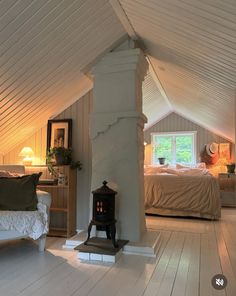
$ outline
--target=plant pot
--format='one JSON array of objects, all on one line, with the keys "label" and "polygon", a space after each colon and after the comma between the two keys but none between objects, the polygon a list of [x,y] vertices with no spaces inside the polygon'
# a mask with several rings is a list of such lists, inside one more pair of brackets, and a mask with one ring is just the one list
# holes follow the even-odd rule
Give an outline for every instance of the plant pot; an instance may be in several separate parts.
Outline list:
[{"label": "plant pot", "polygon": [[234,173],[235,169],[235,164],[229,164],[231,165],[226,165],[227,167],[227,172],[230,173]]},{"label": "plant pot", "polygon": [[64,159],[63,155],[59,154],[56,153],[55,155],[56,165],[64,165],[65,163],[65,157]]},{"label": "plant pot", "polygon": [[162,165],[165,164],[165,158],[164,157],[160,157],[159,159],[158,157],[159,163],[160,164]]}]

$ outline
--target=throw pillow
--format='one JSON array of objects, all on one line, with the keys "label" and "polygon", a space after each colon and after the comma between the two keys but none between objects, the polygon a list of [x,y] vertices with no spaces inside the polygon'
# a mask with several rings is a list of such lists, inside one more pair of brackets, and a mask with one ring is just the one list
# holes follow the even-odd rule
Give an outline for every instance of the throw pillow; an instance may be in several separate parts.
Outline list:
[{"label": "throw pillow", "polygon": [[37,202],[36,189],[38,182],[39,178],[42,173],[37,174],[27,175],[17,177],[0,177],[0,210],[26,211],[30,211],[37,210]]}]

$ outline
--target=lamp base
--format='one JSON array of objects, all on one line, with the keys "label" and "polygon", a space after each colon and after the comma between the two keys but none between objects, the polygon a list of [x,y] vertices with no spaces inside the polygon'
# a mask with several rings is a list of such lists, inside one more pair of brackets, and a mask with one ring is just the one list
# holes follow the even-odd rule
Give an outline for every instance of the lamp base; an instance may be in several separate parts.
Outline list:
[{"label": "lamp base", "polygon": [[24,159],[23,161],[23,165],[26,166],[31,166],[32,164],[32,159]]}]

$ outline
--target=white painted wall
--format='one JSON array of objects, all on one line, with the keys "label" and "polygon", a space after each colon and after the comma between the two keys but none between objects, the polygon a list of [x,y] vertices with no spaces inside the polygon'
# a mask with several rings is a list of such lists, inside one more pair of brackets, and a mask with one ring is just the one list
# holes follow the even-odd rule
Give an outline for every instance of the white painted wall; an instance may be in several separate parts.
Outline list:
[{"label": "white painted wall", "polygon": [[151,164],[152,160],[151,156],[152,152],[151,145],[151,133],[158,132],[165,132],[188,131],[197,131],[197,162],[201,152],[204,148],[206,144],[211,142],[222,143],[231,143],[231,157],[233,161],[235,153],[234,143],[230,142],[222,137],[212,132],[201,126],[196,124],[189,120],[173,112],[148,129],[144,133],[144,140],[148,143],[145,148],[145,164]]},{"label": "white painted wall", "polygon": [[[86,229],[88,225],[89,213],[90,181],[91,183],[91,146],[89,136],[89,114],[92,109],[92,91],[90,91],[61,113],[56,117],[57,119],[72,118],[73,122],[73,133],[72,137],[73,159],[82,161],[83,169],[77,173],[77,229]],[[30,146],[34,152],[34,157],[33,164],[37,165],[40,164],[45,164],[47,133],[47,127],[45,126],[38,131],[6,154],[3,156],[3,164],[22,164],[22,158],[18,156],[18,155],[23,146]],[[1,155],[0,157],[0,163],[1,161]]]}]

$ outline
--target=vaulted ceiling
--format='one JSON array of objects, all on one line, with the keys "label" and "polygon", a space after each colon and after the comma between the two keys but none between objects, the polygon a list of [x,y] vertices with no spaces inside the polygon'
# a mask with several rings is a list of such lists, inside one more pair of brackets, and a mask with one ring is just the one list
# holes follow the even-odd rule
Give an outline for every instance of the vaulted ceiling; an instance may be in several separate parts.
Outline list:
[{"label": "vaulted ceiling", "polygon": [[151,0],[147,1],[137,0],[121,0],[120,3],[135,33],[142,41],[147,49],[150,61],[168,98],[170,104],[174,110],[189,118],[230,139],[234,138],[234,122],[236,78],[236,2],[232,0],[221,1],[215,0]]},{"label": "vaulted ceiling", "polygon": [[235,97],[236,81],[236,2],[232,0],[119,0],[59,0],[0,0],[0,136],[1,142],[0,153],[4,154],[21,141],[46,124],[47,120],[66,108],[92,87],[92,82],[85,74],[102,55],[118,45],[129,35],[143,45],[150,64],[150,70],[143,85],[144,99],[144,112],[149,119],[148,127],[171,111],[175,111],[229,139],[234,140]]}]

